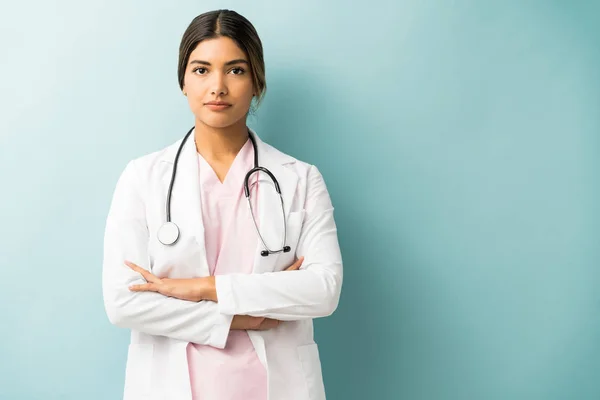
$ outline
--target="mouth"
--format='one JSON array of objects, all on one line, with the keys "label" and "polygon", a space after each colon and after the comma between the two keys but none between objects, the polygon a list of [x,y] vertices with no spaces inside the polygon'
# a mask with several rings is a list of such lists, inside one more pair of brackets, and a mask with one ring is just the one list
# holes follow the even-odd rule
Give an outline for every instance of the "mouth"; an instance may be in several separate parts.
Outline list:
[{"label": "mouth", "polygon": [[233,105],[231,104],[226,102],[218,101],[212,101],[204,104],[206,107],[214,111],[219,111],[227,109]]}]

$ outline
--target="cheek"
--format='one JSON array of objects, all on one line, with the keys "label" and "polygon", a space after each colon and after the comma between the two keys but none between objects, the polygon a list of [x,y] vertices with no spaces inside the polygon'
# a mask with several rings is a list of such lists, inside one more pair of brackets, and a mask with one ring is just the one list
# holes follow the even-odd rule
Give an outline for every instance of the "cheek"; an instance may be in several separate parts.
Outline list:
[{"label": "cheek", "polygon": [[232,79],[228,86],[231,94],[238,98],[239,100],[246,99],[251,99],[253,91],[253,84],[251,78],[242,78],[240,79]]},{"label": "cheek", "polygon": [[184,80],[184,87],[190,98],[199,98],[203,97],[206,93],[206,86],[201,80],[191,77],[188,79]]},{"label": "cheek", "polygon": [[252,95],[251,93],[248,95],[240,98],[237,103],[239,108],[248,109],[249,109],[251,104],[252,99]]},{"label": "cheek", "polygon": [[200,96],[196,93],[192,91],[192,93],[188,92],[187,99],[190,108],[193,112],[193,113],[197,115],[202,112],[204,108],[203,105],[202,97]]},{"label": "cheek", "polygon": [[240,93],[236,100],[237,108],[244,109],[247,111],[250,107],[252,102],[253,96],[253,95],[252,91],[248,91],[244,93]]}]

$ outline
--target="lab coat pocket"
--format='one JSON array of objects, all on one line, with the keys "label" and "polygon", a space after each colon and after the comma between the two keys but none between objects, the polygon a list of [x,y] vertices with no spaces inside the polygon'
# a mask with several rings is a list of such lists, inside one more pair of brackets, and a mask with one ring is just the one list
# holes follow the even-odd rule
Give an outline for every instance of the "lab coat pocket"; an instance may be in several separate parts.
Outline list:
[{"label": "lab coat pocket", "polygon": [[297,349],[304,373],[310,400],[324,400],[326,399],[319,353],[317,344],[313,343],[308,345],[299,346]]},{"label": "lab coat pocket", "polygon": [[125,378],[125,390],[124,399],[128,400],[149,399],[151,392],[151,375],[153,352],[153,345],[149,344],[129,344]]}]

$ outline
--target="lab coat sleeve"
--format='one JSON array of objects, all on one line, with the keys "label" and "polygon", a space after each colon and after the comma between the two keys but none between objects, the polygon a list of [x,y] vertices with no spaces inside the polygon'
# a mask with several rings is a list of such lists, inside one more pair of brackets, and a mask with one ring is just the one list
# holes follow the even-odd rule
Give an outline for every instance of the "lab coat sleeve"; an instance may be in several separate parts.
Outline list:
[{"label": "lab coat sleeve", "polygon": [[220,312],[226,315],[240,314],[265,317],[281,320],[298,320],[329,316],[336,310],[339,301],[343,276],[342,259],[338,241],[336,224],[334,220],[334,210],[323,178],[317,168],[312,166],[309,172],[307,184],[307,196],[305,206],[306,213],[297,248],[296,255],[305,257],[301,269],[297,271],[282,271],[259,274],[236,274],[216,276],[216,288]]},{"label": "lab coat sleeve", "polygon": [[103,269],[103,294],[105,309],[110,322],[117,326],[155,335],[163,336],[218,348],[224,348],[229,333],[232,317],[220,313],[216,304],[208,301],[192,302],[169,297],[153,292],[133,292],[128,289],[130,285],[145,283],[143,278],[123,263],[126,259],[149,271],[148,242],[149,235],[146,220],[146,214],[140,182],[135,168],[135,161],[130,161],[122,173],[116,186],[105,227]]}]

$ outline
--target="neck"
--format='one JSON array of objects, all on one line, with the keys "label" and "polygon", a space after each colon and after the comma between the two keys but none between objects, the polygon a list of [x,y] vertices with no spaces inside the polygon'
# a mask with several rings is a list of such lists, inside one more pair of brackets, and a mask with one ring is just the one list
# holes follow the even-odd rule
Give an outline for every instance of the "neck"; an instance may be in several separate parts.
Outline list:
[{"label": "neck", "polygon": [[233,159],[245,144],[248,138],[248,129],[243,118],[240,122],[226,128],[215,128],[208,126],[197,120],[195,126],[194,134],[197,152],[201,154],[206,159],[218,161],[225,161]]}]

